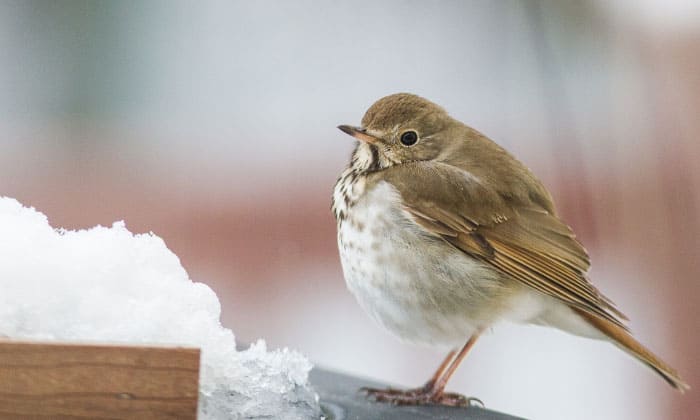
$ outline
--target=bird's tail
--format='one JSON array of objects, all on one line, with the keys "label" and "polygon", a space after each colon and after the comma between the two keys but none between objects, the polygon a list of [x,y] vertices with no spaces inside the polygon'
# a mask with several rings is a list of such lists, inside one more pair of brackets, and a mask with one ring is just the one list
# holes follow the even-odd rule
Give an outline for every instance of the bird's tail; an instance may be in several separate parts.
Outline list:
[{"label": "bird's tail", "polygon": [[629,333],[619,326],[603,318],[579,309],[574,310],[589,323],[610,338],[612,342],[648,366],[656,372],[673,387],[682,393],[691,388],[690,386],[682,380],[677,371],[667,364],[636,340]]}]

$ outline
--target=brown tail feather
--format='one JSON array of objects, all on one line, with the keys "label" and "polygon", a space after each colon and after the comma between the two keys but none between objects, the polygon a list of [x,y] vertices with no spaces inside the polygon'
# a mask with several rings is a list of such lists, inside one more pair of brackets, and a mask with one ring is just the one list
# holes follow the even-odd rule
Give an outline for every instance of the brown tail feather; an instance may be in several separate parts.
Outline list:
[{"label": "brown tail feather", "polygon": [[632,355],[655,371],[673,387],[682,393],[691,387],[682,380],[677,372],[637,341],[627,332],[622,328],[607,320],[579,309],[574,309],[577,313],[592,325],[609,337],[611,340],[624,350]]}]

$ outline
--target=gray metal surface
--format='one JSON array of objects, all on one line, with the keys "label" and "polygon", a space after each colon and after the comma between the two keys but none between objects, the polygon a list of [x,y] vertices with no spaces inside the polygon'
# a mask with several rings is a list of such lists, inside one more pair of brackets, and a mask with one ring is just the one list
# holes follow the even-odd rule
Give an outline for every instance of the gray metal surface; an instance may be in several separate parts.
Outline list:
[{"label": "gray metal surface", "polygon": [[474,406],[463,408],[459,408],[439,406],[394,406],[390,404],[370,401],[358,391],[362,386],[379,387],[385,386],[374,382],[317,368],[313,368],[310,374],[310,380],[315,389],[319,394],[322,408],[328,420],[451,420],[455,419],[476,420],[513,420],[522,419]]}]

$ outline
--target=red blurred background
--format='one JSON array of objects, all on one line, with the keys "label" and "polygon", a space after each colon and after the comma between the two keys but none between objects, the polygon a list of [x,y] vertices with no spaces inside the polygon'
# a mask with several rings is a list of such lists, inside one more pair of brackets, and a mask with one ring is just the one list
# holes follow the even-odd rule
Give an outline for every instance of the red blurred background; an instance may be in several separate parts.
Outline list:
[{"label": "red blurred background", "polygon": [[[404,385],[421,384],[444,355],[402,343],[372,323],[345,289],[337,254],[334,221],[329,209],[332,185],[348,159],[353,143],[334,126],[358,123],[369,104],[387,94],[405,90],[427,97],[509,149],[537,173],[551,190],[561,212],[593,255],[592,279],[631,319],[636,336],[675,366],[692,386],[699,387],[700,209],[700,7],[694,2],[527,2],[422,3],[393,1],[360,3],[288,2],[157,2],[25,1],[0,4],[0,192],[46,213],[53,226],[77,229],[124,219],[131,232],[156,232],[180,258],[193,280],[210,284],[223,303],[222,321],[244,342],[264,337],[272,347],[294,347],[322,366]],[[455,390],[480,397],[491,408],[531,418],[635,419],[692,418],[700,409],[695,389],[680,397],[648,370],[612,346],[540,328],[503,325],[482,340],[450,383]]]}]

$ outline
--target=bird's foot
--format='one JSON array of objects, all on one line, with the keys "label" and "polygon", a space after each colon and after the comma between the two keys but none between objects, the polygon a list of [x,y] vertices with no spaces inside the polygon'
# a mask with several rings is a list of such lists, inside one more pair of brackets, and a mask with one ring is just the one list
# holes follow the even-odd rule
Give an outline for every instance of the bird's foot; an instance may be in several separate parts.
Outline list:
[{"label": "bird's foot", "polygon": [[406,390],[390,389],[377,389],[364,387],[359,390],[374,401],[390,403],[396,405],[442,405],[456,407],[466,407],[474,405],[484,405],[478,398],[466,397],[458,393],[435,392],[431,389],[424,387]]}]

